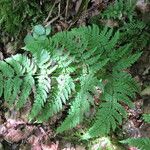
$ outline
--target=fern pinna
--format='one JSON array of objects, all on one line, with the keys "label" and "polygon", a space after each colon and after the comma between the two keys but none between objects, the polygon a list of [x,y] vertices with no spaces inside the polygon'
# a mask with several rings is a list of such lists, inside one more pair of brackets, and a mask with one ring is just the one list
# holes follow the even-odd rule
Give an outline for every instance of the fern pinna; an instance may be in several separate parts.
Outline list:
[{"label": "fern pinna", "polygon": [[[0,94],[3,95],[5,100],[11,104],[15,104],[16,108],[21,108],[26,102],[32,90],[34,94],[34,99],[33,106],[29,115],[29,119],[32,121],[42,122],[47,120],[55,114],[63,110],[65,104],[69,105],[69,110],[68,115],[58,128],[56,133],[59,133],[77,126],[79,124],[86,118],[85,114],[90,111],[91,106],[94,107],[96,112],[93,124],[82,138],[86,139],[100,135],[108,134],[111,130],[115,130],[118,125],[122,123],[122,119],[127,116],[125,109],[122,104],[123,103],[132,107],[133,105],[131,100],[139,89],[136,82],[127,71],[127,68],[131,66],[140,56],[141,52],[132,53],[132,44],[119,45],[120,34],[119,31],[116,32],[107,27],[101,30],[96,25],[85,27],[76,28],[69,31],[60,32],[49,38],[47,36],[51,30],[43,28],[41,25],[36,25],[32,34],[28,34],[25,40],[26,47],[22,48],[32,54],[32,58],[25,55],[16,55],[6,59],[4,61],[0,61],[0,71],[1,85]],[[98,88],[100,92],[99,97],[100,101],[98,105],[95,105],[94,100],[94,96]]]},{"label": "fern pinna", "polygon": [[132,20],[135,15],[136,14],[134,10],[135,10],[136,5],[137,1],[135,0],[115,0],[113,4],[110,4],[106,10],[102,13],[102,18],[107,19],[111,19],[122,20],[126,18],[129,18],[129,20]]},{"label": "fern pinna", "polygon": [[[108,5],[108,7],[101,13],[100,13],[99,17],[102,18],[103,21],[111,21],[115,23],[116,21],[116,29],[117,27],[120,31],[120,42],[123,43],[131,43],[133,44],[133,48],[138,49],[142,49],[148,45],[149,43],[150,36],[149,31],[150,25],[143,17],[143,19],[139,17],[139,15],[136,10],[137,4],[137,0],[114,0],[112,4]],[[111,24],[110,26],[112,26]]]},{"label": "fern pinna", "polygon": [[124,144],[129,144],[131,146],[137,147],[138,149],[143,150],[149,150],[150,142],[150,138],[129,138],[120,142]]}]

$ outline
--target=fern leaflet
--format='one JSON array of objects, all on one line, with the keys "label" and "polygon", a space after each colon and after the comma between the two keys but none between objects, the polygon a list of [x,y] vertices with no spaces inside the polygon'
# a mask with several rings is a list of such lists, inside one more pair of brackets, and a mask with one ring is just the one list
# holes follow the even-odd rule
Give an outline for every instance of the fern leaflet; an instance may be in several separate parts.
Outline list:
[{"label": "fern leaflet", "polygon": [[149,150],[150,140],[149,138],[131,138],[121,141],[121,143],[126,144],[128,144],[135,147],[139,148],[141,150]]}]

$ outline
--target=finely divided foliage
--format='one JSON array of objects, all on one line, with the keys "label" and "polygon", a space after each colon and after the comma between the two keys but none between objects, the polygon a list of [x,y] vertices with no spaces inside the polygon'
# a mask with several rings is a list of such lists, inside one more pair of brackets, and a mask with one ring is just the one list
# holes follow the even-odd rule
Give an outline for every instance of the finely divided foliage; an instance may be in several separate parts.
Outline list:
[{"label": "finely divided foliage", "polygon": [[[32,34],[27,35],[25,39],[25,45],[24,49],[32,55],[31,59],[28,55],[15,55],[0,62],[0,93],[9,104],[15,104],[16,108],[21,108],[26,103],[31,92],[34,92],[34,99],[32,108],[28,118],[32,121],[42,122],[47,120],[55,114],[63,110],[66,103],[69,108],[68,115],[57,130],[57,134],[74,127],[75,127],[83,121],[85,117],[85,113],[90,112],[91,105],[93,105],[96,111],[96,118],[91,127],[83,137],[85,139],[107,134],[112,130],[114,131],[117,127],[127,115],[122,103],[126,104],[132,107],[133,105],[131,100],[139,89],[136,82],[127,71],[127,68],[131,66],[140,56],[141,52],[132,53],[132,44],[119,45],[120,35],[119,31],[115,32],[111,29],[106,27],[100,30],[98,26],[95,25],[86,27],[82,27],[58,33],[50,38],[46,37],[51,30],[43,28],[41,25],[36,25]],[[97,88],[102,92],[99,96],[100,102],[97,107],[94,102],[94,95]]]},{"label": "finely divided foliage", "polygon": [[[17,107],[19,108],[23,106],[26,102],[31,90],[34,83],[33,75],[35,72],[35,67],[33,61],[27,58],[26,56],[22,55],[16,55],[9,58],[5,59],[5,61],[0,61],[0,76],[1,80],[0,91],[0,95],[1,97],[3,93],[4,98],[9,104],[13,104],[15,102]],[[18,96],[19,94],[19,98],[18,100]]]},{"label": "finely divided foliage", "polygon": [[148,138],[131,138],[121,141],[121,143],[128,144],[135,147],[139,148],[141,150],[149,150],[150,143],[150,139]]},{"label": "finely divided foliage", "polygon": [[121,20],[126,17],[127,17],[131,20],[132,20],[134,15],[135,15],[135,11],[134,10],[136,5],[135,5],[137,1],[138,0],[115,0],[114,3],[114,4],[108,6],[108,8],[103,12],[102,17],[106,19],[106,18],[109,19],[116,19]]}]

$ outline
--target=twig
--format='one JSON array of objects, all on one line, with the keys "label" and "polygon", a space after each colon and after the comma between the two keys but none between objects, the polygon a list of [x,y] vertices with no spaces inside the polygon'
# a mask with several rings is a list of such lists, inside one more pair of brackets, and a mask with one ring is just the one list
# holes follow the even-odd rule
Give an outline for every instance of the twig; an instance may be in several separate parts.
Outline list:
[{"label": "twig", "polygon": [[70,0],[67,0],[66,4],[66,8],[65,17],[65,21],[67,19],[68,13],[69,1]]},{"label": "twig", "polygon": [[44,22],[45,23],[48,21],[51,16],[53,10],[57,2],[58,1],[55,1],[47,17]]},{"label": "twig", "polygon": [[60,6],[61,1],[62,0],[60,0],[58,6],[58,15],[52,19],[48,22],[46,23],[45,27],[49,26],[51,24],[55,21],[61,16],[60,11],[61,6],[60,8],[61,4]]},{"label": "twig", "polygon": [[48,22],[46,22],[48,23],[44,26],[47,27],[55,21],[60,17],[60,15],[53,18],[53,19]]},{"label": "twig", "polygon": [[58,16],[60,16],[61,4],[61,0],[60,1],[58,5]]}]

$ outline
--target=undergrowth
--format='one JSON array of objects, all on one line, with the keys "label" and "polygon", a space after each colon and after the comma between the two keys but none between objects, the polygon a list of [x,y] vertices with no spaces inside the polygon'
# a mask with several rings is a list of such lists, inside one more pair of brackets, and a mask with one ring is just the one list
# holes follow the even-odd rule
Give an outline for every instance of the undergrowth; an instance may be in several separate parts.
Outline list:
[{"label": "undergrowth", "polygon": [[42,1],[38,0],[28,1],[30,0],[18,0],[1,0],[0,3],[0,31],[8,33],[9,35],[14,37],[14,38],[20,34],[20,32],[26,32],[27,29],[31,26],[38,23],[42,23],[42,22],[47,15],[50,10],[52,6],[52,4],[47,0],[44,1],[44,4]]}]

